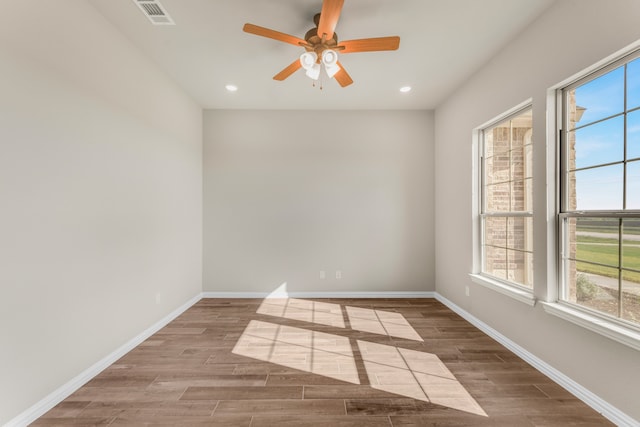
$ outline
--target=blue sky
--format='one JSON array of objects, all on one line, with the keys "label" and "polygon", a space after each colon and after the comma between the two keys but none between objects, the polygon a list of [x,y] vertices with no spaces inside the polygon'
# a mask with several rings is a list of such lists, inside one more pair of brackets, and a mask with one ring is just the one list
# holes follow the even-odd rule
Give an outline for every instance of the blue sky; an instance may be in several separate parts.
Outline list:
[{"label": "blue sky", "polygon": [[[576,130],[576,164],[577,168],[624,160],[624,120],[622,116]],[[577,126],[582,126],[622,112],[624,108],[624,67],[620,67],[580,87],[575,89],[576,105],[587,108]],[[577,193],[579,210],[597,209],[622,209],[622,191],[623,169],[621,164],[577,172]],[[627,65],[627,99],[628,109],[640,107],[640,57]],[[640,158],[640,110],[627,115],[627,159]],[[640,161],[627,165],[627,209],[640,209]]]}]

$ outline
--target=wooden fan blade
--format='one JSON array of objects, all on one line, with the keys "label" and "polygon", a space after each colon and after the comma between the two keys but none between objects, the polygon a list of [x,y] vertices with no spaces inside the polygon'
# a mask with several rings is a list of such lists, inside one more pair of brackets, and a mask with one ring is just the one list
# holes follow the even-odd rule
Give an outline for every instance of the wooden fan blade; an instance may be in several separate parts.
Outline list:
[{"label": "wooden fan blade", "polygon": [[306,44],[305,40],[283,33],[273,30],[248,23],[246,23],[243,28],[243,31],[252,34],[280,41],[298,46],[301,44],[299,43]]},{"label": "wooden fan blade", "polygon": [[341,87],[345,87],[353,83],[353,81],[349,74],[346,71],[343,65],[339,62],[337,63],[340,67],[340,71],[337,72],[334,76],[334,77]]},{"label": "wooden fan blade", "polygon": [[280,72],[273,77],[274,80],[282,81],[289,77],[291,75],[296,71],[301,68],[301,64],[299,59],[296,59],[296,60]]},{"label": "wooden fan blade", "polygon": [[318,23],[318,29],[317,34],[321,39],[325,33],[326,35],[325,39],[329,40],[333,37],[336,26],[339,19],[344,0],[324,0],[320,15],[320,19]]},{"label": "wooden fan blade", "polygon": [[375,51],[382,51],[397,50],[399,47],[400,37],[396,36],[391,36],[389,37],[371,38],[343,41],[338,44],[338,48],[343,47],[345,49],[339,50],[340,54]]}]

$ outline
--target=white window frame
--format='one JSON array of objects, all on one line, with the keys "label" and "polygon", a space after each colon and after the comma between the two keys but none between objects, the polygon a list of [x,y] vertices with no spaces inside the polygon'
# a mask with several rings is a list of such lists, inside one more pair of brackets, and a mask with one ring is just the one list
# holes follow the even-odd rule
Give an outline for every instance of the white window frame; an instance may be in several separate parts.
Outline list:
[{"label": "white window frame", "polygon": [[[484,131],[500,123],[515,117],[527,110],[533,111],[532,99],[528,99],[496,117],[484,123],[473,130],[472,138],[473,144],[473,193],[473,245],[474,249],[473,270],[470,277],[473,282],[500,293],[530,306],[534,306],[537,302],[532,289],[517,283],[492,276],[483,272],[484,260],[484,242],[483,217],[492,216],[484,214],[484,182],[485,177],[484,164]],[[534,217],[532,211],[525,212],[505,212],[506,216]]]},{"label": "white window frame", "polygon": [[548,235],[555,237],[549,240],[547,249],[549,254],[549,267],[547,278],[549,282],[555,282],[556,286],[547,286],[546,301],[541,302],[546,312],[640,351],[640,328],[631,323],[561,299],[564,284],[563,241],[561,221],[566,217],[595,216],[613,217],[617,218],[631,215],[640,216],[640,211],[607,211],[565,212],[565,197],[561,194],[564,189],[561,184],[562,175],[567,168],[560,161],[566,157],[560,155],[563,148],[562,142],[565,130],[564,91],[592,80],[640,56],[640,40],[626,47],[549,89],[547,93],[547,115],[549,122],[547,140],[556,142],[547,146],[547,182],[551,183],[555,178],[555,185],[548,185],[547,200],[550,212],[555,210],[555,215],[548,218]]}]

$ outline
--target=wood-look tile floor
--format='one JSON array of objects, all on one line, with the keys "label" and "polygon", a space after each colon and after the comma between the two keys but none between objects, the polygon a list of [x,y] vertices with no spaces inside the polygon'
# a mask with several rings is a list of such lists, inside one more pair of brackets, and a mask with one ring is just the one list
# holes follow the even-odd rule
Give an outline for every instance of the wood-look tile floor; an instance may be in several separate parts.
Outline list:
[{"label": "wood-look tile floor", "polygon": [[236,426],[536,426],[606,426],[612,424],[575,397],[434,299],[250,299],[203,299],[36,421],[34,425],[186,426],[197,425]]}]

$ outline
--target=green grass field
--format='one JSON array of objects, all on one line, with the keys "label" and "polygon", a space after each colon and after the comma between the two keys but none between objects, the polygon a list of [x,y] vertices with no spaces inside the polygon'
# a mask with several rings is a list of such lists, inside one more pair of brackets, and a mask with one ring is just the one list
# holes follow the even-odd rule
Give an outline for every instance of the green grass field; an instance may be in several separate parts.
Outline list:
[{"label": "green grass field", "polygon": [[[617,267],[619,263],[618,254],[618,241],[615,239],[602,238],[589,236],[577,236],[577,251],[576,258],[585,262],[578,262],[577,267],[578,271],[601,275],[611,277],[617,277]],[[640,271],[640,241],[623,240],[623,254],[622,267]],[[623,279],[640,283],[640,272],[631,272],[625,271]],[[588,262],[598,263],[607,265],[612,267],[589,264]],[[592,230],[583,230],[586,231],[594,231]]]},{"label": "green grass field", "polygon": [[[619,220],[614,218],[580,218],[576,220],[577,230],[580,231],[597,233],[618,234],[619,228]],[[623,221],[623,230],[625,235],[640,235],[640,218],[625,218]]]},{"label": "green grass field", "polygon": [[[613,233],[618,234],[618,227],[591,226],[581,225],[577,230],[589,232],[604,233]],[[630,235],[640,235],[640,228],[636,227],[627,227],[624,229],[624,233]]]}]

